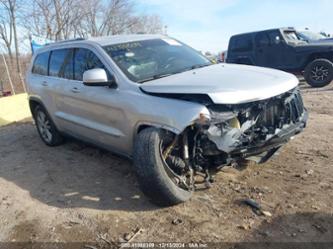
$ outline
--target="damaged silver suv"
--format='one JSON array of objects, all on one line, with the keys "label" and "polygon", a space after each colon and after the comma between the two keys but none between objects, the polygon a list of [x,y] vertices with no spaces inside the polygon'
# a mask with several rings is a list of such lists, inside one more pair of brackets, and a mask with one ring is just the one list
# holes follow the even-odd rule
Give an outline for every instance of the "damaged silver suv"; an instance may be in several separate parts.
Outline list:
[{"label": "damaged silver suv", "polygon": [[30,107],[41,139],[49,146],[62,144],[64,136],[71,136],[132,158],[142,191],[154,202],[161,205],[171,205],[186,201],[198,187],[211,185],[213,173],[224,166],[241,165],[249,161],[260,163],[267,161],[279,148],[305,127],[307,116],[298,87],[298,79],[292,75],[281,71],[257,67],[227,64],[213,64],[201,54],[184,44],[172,38],[156,35],[130,35],[67,41],[52,44],[38,50],[32,60],[32,64],[27,74]]}]

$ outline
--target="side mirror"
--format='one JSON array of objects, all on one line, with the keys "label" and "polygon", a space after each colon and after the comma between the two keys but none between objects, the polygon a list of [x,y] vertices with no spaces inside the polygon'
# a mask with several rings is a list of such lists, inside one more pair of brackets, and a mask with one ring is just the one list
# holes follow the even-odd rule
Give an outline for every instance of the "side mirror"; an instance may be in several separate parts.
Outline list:
[{"label": "side mirror", "polygon": [[109,79],[105,70],[100,68],[95,68],[97,69],[93,69],[85,71],[83,75],[83,84],[87,86],[108,86],[110,87],[115,84],[115,80],[113,76],[111,76],[111,79]]}]

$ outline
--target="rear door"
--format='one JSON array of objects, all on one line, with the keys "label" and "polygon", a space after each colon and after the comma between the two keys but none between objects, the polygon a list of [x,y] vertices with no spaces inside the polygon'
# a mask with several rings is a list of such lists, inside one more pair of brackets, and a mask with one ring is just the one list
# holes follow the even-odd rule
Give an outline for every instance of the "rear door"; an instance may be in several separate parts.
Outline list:
[{"label": "rear door", "polygon": [[272,62],[270,61],[274,60],[272,57],[270,41],[268,36],[266,32],[260,32],[256,34],[255,39],[255,65],[259,66],[268,67],[272,66]]},{"label": "rear door", "polygon": [[64,89],[71,79],[73,79],[73,50],[68,48],[62,48],[56,49],[50,52],[48,72],[48,76],[46,80],[45,79],[46,84],[46,88],[52,88],[52,94],[49,94],[53,104],[52,113],[53,118],[59,130],[64,130],[64,125],[63,120],[58,117],[57,113],[59,112],[59,108],[61,107],[60,102]]},{"label": "rear door", "polygon": [[48,75],[48,68],[49,56],[50,52],[48,50],[47,52],[43,52],[39,54],[35,57],[31,71],[27,79],[28,83],[29,93],[32,97],[40,98],[42,102],[47,109],[51,115],[54,108],[53,96],[54,92],[53,85],[49,82]]}]

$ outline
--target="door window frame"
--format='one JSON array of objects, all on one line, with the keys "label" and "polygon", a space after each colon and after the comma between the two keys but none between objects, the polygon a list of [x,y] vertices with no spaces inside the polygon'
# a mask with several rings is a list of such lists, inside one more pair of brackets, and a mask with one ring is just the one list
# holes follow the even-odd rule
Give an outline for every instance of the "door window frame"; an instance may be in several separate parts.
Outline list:
[{"label": "door window frame", "polygon": [[73,49],[73,78],[72,80],[74,81],[84,83],[82,82],[84,81],[75,79],[75,59],[76,51],[79,49],[83,49],[87,50],[92,53],[93,53],[93,55],[97,57],[104,67],[105,68],[101,68],[105,70],[106,70],[107,75],[113,75],[111,76],[115,77],[115,74],[111,71],[109,69],[103,61],[100,56],[91,49],[86,47],[76,46],[71,48]]},{"label": "door window frame", "polygon": [[[47,76],[49,77],[56,78],[64,80],[73,80],[74,78],[74,49],[70,47],[66,47],[68,48],[61,48],[53,49],[49,51],[48,65]],[[59,50],[68,50],[66,55],[65,58],[66,59],[67,56],[70,51],[72,54],[72,79],[67,78],[63,77],[56,76],[50,75],[50,63],[53,52]],[[64,60],[62,63],[62,66],[65,61],[65,60]]]},{"label": "door window frame", "polygon": [[[108,57],[108,56],[105,51],[105,55],[105,56],[100,55],[104,52],[103,50],[99,51],[96,47],[90,44],[87,44],[83,43],[81,44],[62,44],[54,48],[51,47],[42,51],[37,54],[36,55],[33,60],[35,61],[38,56],[43,53],[48,53],[47,71],[47,75],[42,75],[34,73],[32,73],[33,63],[31,63],[30,70],[31,74],[35,76],[42,76],[46,78],[55,79],[65,80],[69,81],[69,83],[81,84],[84,86],[82,81],[80,81],[72,79],[61,78],[52,76],[49,76],[49,68],[50,58],[51,53],[53,50],[62,49],[73,49],[80,48],[90,50],[94,55],[98,57],[98,58],[104,66],[107,71],[112,75],[117,83],[116,86],[111,89],[117,89],[122,84],[117,84],[122,81],[120,79],[123,77],[120,70],[119,71],[115,68],[113,67],[117,67],[110,57],[110,62],[104,57]],[[137,85],[137,83],[129,81],[128,84],[133,85]],[[73,53],[73,63],[74,63],[74,55],[76,53]],[[74,75],[74,64],[73,65],[73,77]]]},{"label": "door window frame", "polygon": [[[32,66],[30,71],[32,75],[35,75],[47,77],[49,72],[49,63],[51,51],[45,51],[43,52],[42,52],[36,55],[36,56],[33,61]],[[43,55],[46,54],[47,54],[47,59],[46,74],[41,74],[34,72],[34,69],[37,59]]]}]

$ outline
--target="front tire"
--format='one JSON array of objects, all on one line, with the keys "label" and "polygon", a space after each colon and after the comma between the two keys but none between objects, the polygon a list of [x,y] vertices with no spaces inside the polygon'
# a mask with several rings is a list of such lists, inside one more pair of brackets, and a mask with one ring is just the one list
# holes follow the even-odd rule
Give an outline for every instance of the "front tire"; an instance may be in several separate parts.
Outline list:
[{"label": "front tire", "polygon": [[317,59],[313,61],[305,68],[304,77],[308,84],[313,87],[323,87],[329,84],[333,79],[333,63],[330,61],[326,59]]},{"label": "front tire", "polygon": [[42,106],[38,105],[34,110],[34,116],[33,114],[35,121],[37,130],[40,137],[45,144],[49,146],[57,146],[63,143],[64,139],[62,135],[59,132],[51,119],[46,111]]},{"label": "front tire", "polygon": [[146,128],[137,135],[134,146],[133,162],[138,177],[138,181],[142,191],[155,204],[162,206],[169,206],[178,204],[186,201],[192,196],[192,191],[184,189],[176,185],[174,181],[171,180],[170,176],[167,172],[165,166],[165,161],[163,158],[161,151],[161,144],[166,133],[162,130],[154,128]]}]

